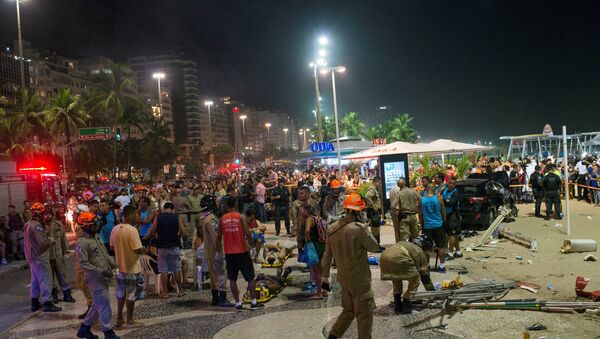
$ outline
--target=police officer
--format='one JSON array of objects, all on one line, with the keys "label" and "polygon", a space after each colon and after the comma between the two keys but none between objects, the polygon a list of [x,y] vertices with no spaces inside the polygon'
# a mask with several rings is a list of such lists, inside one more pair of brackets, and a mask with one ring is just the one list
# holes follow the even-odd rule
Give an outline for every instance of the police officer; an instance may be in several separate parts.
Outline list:
[{"label": "police officer", "polygon": [[[202,226],[202,231],[204,238],[204,245],[205,257],[208,262],[209,270],[210,285],[212,294],[212,298],[211,305],[222,307],[231,307],[236,306],[227,300],[226,295],[227,288],[226,284],[225,265],[224,258],[220,253],[224,253],[222,249],[222,244],[218,243],[217,238],[217,234],[219,226],[219,219],[216,214],[218,209],[214,195],[207,195],[202,198],[200,203],[202,210],[201,214]],[[217,251],[218,246],[221,248]]]},{"label": "police officer", "polygon": [[77,337],[82,338],[99,338],[90,331],[91,326],[99,319],[105,339],[119,339],[113,330],[112,318],[112,314],[109,297],[109,289],[108,287],[113,276],[113,271],[116,267],[114,260],[109,256],[105,247],[98,234],[100,228],[96,214],[89,212],[82,212],[76,221],[83,231],[82,235],[78,240],[76,248],[76,256],[80,266],[83,271],[86,283],[92,294],[93,302],[92,306],[87,313],[77,333]]},{"label": "police officer", "polygon": [[285,186],[285,179],[281,178],[283,179],[279,179],[278,186],[274,188],[271,192],[271,199],[275,209],[274,215],[276,236],[280,236],[281,226],[280,220],[283,217],[287,234],[291,236],[290,226],[289,203],[290,199],[290,195],[288,190]]},{"label": "police officer", "polygon": [[[411,242],[405,241],[401,241],[394,245],[388,248],[382,253],[380,265],[381,271],[381,280],[392,280],[394,297],[394,309],[396,313],[409,314],[412,310],[410,299],[418,289],[419,283],[419,278],[424,285],[426,290],[433,291],[434,287],[430,277],[427,257],[425,252],[431,252],[433,248],[433,242],[428,236],[423,235],[416,238],[413,238]],[[408,280],[408,285],[407,290],[402,295],[403,287],[402,280]]]},{"label": "police officer", "polygon": [[365,200],[367,211],[367,217],[370,223],[371,231],[373,235],[377,241],[378,245],[377,253],[381,253],[384,249],[381,245],[380,232],[381,222],[383,214],[382,203],[380,197],[379,190],[381,189],[382,181],[378,175],[373,178],[372,184],[368,188],[365,194]]},{"label": "police officer", "polygon": [[53,210],[49,206],[44,213],[44,223],[51,236],[55,241],[50,250],[50,261],[53,277],[52,299],[54,303],[58,303],[58,290],[61,289],[63,293],[63,301],[73,303],[76,301],[72,296],[70,287],[66,280],[65,273],[65,260],[68,250],[68,245],[63,224],[55,218]]},{"label": "police officer", "polygon": [[[30,288],[31,306],[32,312],[37,312],[40,308],[45,312],[57,312],[63,310],[53,304],[51,294],[52,286],[52,273],[50,265],[50,249],[55,241],[48,233],[42,222],[42,218],[45,208],[43,204],[36,202],[31,207],[31,219],[25,224],[24,231],[24,235],[25,255],[29,265],[31,273],[31,284]],[[43,307],[39,300],[41,295]]]},{"label": "police officer", "polygon": [[394,199],[391,201],[392,213],[397,212],[398,220],[398,225],[395,230],[396,242],[418,237],[420,231],[417,212],[418,213],[420,201],[420,195],[415,191],[407,187],[406,186],[406,182],[404,178],[400,178],[397,183],[399,190],[394,196]]},{"label": "police officer", "polygon": [[541,168],[538,164],[535,167],[535,172],[531,174],[529,181],[529,185],[531,186],[535,200],[535,217],[542,218],[541,211],[541,205],[544,198],[544,191],[543,187],[542,182],[543,177],[541,173]]},{"label": "police officer", "polygon": [[562,219],[561,207],[560,194],[561,184],[561,180],[560,176],[556,174],[553,170],[555,170],[554,165],[550,164],[546,168],[546,173],[542,180],[542,186],[544,190],[545,194],[546,214],[545,220],[550,220],[552,213],[552,208],[554,204],[555,219],[560,220]]},{"label": "police officer", "polygon": [[333,326],[328,339],[341,338],[356,317],[359,338],[371,338],[373,323],[373,312],[375,308],[375,303],[371,285],[371,273],[368,261],[368,252],[375,252],[378,248],[377,241],[369,231],[366,225],[358,221],[364,219],[359,215],[367,207],[359,194],[353,193],[346,196],[343,205],[347,213],[340,219],[329,226],[325,252],[322,259],[323,277],[323,289],[331,291],[329,279],[331,265],[334,258],[337,263],[337,279],[341,286],[342,312]]}]

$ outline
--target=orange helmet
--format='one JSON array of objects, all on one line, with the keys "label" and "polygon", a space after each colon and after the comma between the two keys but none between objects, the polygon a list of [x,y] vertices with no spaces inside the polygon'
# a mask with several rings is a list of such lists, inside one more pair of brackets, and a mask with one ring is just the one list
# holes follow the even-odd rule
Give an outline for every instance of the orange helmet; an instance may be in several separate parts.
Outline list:
[{"label": "orange helmet", "polygon": [[46,210],[44,205],[43,204],[39,202],[35,202],[30,208],[31,211],[33,212],[37,212],[42,213]]},{"label": "orange helmet", "polygon": [[77,220],[77,224],[78,224],[81,226],[92,224],[97,217],[94,213],[90,212],[83,212],[78,216]]},{"label": "orange helmet", "polygon": [[341,188],[342,186],[342,185],[340,181],[336,179],[333,179],[330,183],[330,188],[332,189]]},{"label": "orange helmet", "polygon": [[365,202],[359,194],[355,193],[350,193],[352,194],[347,195],[344,200],[343,203],[343,208],[353,210],[357,211],[361,211],[363,210],[367,207],[366,206]]}]

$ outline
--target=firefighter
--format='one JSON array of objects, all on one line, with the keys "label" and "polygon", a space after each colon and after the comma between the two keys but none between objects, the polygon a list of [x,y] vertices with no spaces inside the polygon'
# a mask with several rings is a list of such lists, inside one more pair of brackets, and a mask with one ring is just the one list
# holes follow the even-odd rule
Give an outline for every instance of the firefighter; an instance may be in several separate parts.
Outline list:
[{"label": "firefighter", "polygon": [[[430,276],[426,252],[431,252],[433,248],[433,243],[430,237],[422,235],[409,241],[401,241],[394,245],[388,248],[382,253],[380,265],[381,269],[381,280],[392,280],[393,287],[395,312],[407,314],[412,312],[410,300],[416,291],[419,285],[419,277],[424,286],[427,291],[433,291],[434,289]],[[407,279],[408,283],[407,290],[402,295],[403,286],[402,281]]]},{"label": "firefighter", "polygon": [[368,188],[365,194],[365,199],[367,214],[371,228],[371,231],[378,244],[378,249],[374,252],[380,253],[386,249],[381,246],[380,232],[381,222],[383,218],[384,214],[383,212],[382,203],[379,192],[382,186],[382,180],[378,175],[373,178],[372,184]]},{"label": "firefighter", "polygon": [[[24,231],[24,239],[25,255],[29,265],[31,273],[31,284],[30,288],[31,306],[31,311],[35,312],[41,309],[45,312],[57,312],[63,310],[53,304],[51,295],[52,285],[52,273],[50,265],[50,250],[55,241],[48,233],[42,222],[43,215],[45,208],[42,203],[36,202],[30,207],[31,219],[25,224]],[[41,296],[43,305],[38,301]]]},{"label": "firefighter", "polygon": [[323,289],[331,291],[329,279],[332,260],[335,259],[337,264],[337,279],[341,286],[342,312],[333,326],[328,339],[341,338],[356,317],[359,338],[371,338],[373,323],[373,312],[375,308],[375,303],[371,285],[371,273],[368,261],[368,252],[374,252],[379,248],[378,244],[366,225],[358,220],[364,220],[363,210],[367,207],[364,201],[357,193],[352,193],[344,199],[343,206],[346,211],[344,216],[329,226],[325,252],[322,260],[323,272]]},{"label": "firefighter", "polygon": [[64,225],[54,217],[54,213],[51,207],[48,207],[44,213],[44,223],[51,236],[55,241],[50,250],[50,261],[53,277],[53,282],[52,295],[53,303],[59,302],[58,295],[59,288],[63,291],[63,302],[75,303],[75,299],[72,297],[70,287],[66,280],[65,271],[65,260],[68,250],[68,245],[64,228]]},{"label": "firefighter", "polygon": [[93,302],[77,333],[77,337],[82,338],[99,338],[91,332],[91,326],[98,320],[100,321],[102,330],[106,339],[116,339],[120,338],[113,332],[112,314],[109,296],[109,285],[113,275],[113,271],[116,267],[114,260],[109,255],[103,243],[98,234],[100,228],[98,223],[97,216],[91,212],[83,212],[78,216],[77,223],[82,231],[82,235],[78,240],[76,250],[76,254],[79,265],[84,274],[85,281],[92,294]]}]

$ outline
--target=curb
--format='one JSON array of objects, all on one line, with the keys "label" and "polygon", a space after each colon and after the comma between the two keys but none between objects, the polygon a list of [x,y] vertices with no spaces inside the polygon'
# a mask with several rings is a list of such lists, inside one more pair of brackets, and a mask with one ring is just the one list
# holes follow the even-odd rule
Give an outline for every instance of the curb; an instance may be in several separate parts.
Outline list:
[{"label": "curb", "polygon": [[22,270],[26,269],[28,267],[27,262],[23,262],[23,263],[16,265],[1,272],[0,273],[0,277]]}]

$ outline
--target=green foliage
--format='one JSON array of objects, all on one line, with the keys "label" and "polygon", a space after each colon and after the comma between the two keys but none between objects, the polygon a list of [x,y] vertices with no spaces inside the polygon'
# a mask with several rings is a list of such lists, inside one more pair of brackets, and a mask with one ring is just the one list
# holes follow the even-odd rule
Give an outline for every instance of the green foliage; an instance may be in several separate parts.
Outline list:
[{"label": "green foliage", "polygon": [[349,112],[342,118],[339,124],[340,126],[340,137],[347,136],[353,137],[357,137],[362,136],[365,129],[365,123],[358,118],[357,112]]},{"label": "green foliage", "polygon": [[455,175],[458,180],[460,180],[464,178],[467,173],[468,169],[472,166],[472,162],[469,160],[469,156],[466,154],[462,154],[464,155],[460,158],[454,159],[449,159],[446,163],[454,166],[456,170],[456,174]]},{"label": "green foliage", "polygon": [[403,113],[398,115],[391,120],[387,122],[388,135],[387,136],[388,142],[402,141],[405,142],[414,142],[418,139],[418,135],[416,131],[410,124],[413,118],[408,113]]}]

